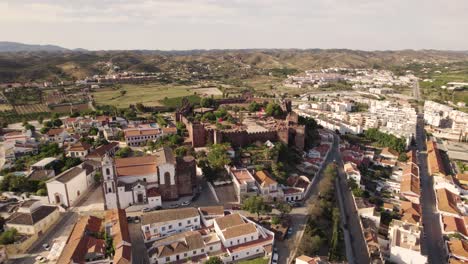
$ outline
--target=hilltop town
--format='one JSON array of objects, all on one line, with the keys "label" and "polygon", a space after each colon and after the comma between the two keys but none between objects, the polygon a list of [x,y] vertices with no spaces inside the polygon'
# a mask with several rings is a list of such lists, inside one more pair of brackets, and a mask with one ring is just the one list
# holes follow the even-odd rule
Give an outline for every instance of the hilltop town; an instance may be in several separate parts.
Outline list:
[{"label": "hilltop town", "polygon": [[[466,64],[466,58],[447,53],[444,60],[401,52],[405,62],[388,62],[386,52],[375,52],[379,66],[367,62],[354,66],[347,60],[319,65],[313,60],[300,67],[271,67],[267,61],[282,51],[218,51],[226,60],[206,59],[215,52],[179,55],[161,53],[135,54],[114,58],[114,53],[92,54],[94,66],[84,69],[73,61],[61,63],[64,79],[41,75],[26,78],[16,72],[0,80],[1,138],[0,263],[264,263],[464,263],[468,261],[468,233],[467,229],[468,151],[467,76],[459,72]],[[328,52],[296,51],[305,56],[321,56]],[[144,64],[141,60],[158,57],[158,64]],[[50,54],[51,60],[61,60],[64,55]],[[87,52],[63,51],[77,57]],[[142,58],[137,65],[127,62],[132,58]],[[183,56],[185,62],[175,63],[174,57]],[[253,52],[260,56],[255,64],[252,60]],[[346,51],[327,51],[340,54]]]}]

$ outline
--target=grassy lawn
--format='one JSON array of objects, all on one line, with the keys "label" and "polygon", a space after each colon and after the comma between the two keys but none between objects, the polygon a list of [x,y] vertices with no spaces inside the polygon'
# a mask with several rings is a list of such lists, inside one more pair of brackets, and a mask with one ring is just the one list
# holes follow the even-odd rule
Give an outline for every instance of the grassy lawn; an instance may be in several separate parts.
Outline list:
[{"label": "grassy lawn", "polygon": [[[166,98],[171,98],[188,96],[194,94],[192,87],[188,86],[160,85],[162,84],[123,84],[120,90],[106,89],[99,89],[93,92],[94,99],[98,105],[113,105],[119,108],[126,108],[131,104],[142,103],[148,106],[155,106],[163,104],[160,101]],[[121,90],[127,91],[125,95],[121,96],[120,91]]]},{"label": "grassy lawn", "polygon": [[268,263],[268,259],[266,258],[260,258],[262,257],[259,258],[238,262],[240,264],[266,264]]}]

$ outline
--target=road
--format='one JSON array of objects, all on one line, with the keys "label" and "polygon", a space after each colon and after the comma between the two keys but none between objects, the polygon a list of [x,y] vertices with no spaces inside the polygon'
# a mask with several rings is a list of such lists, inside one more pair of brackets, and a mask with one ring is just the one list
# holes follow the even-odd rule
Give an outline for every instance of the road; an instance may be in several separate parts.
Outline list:
[{"label": "road", "polygon": [[[359,218],[355,209],[354,201],[351,196],[351,192],[347,189],[346,176],[343,170],[343,164],[339,150],[339,137],[335,135],[333,144],[329,154],[322,167],[323,168],[336,160],[339,170],[339,182],[341,189],[336,191],[340,193],[340,206],[343,218],[342,224],[347,226],[348,230],[344,230],[347,259],[349,263],[369,263],[369,257],[367,253],[367,246],[363,237]],[[307,206],[300,208],[296,208],[291,212],[292,222],[292,227],[295,232],[293,238],[288,240],[293,240],[293,244],[289,241],[277,243],[279,254],[279,263],[293,263],[294,259],[290,258],[295,255],[304,231],[308,217]],[[323,177],[323,171],[320,171],[314,179],[310,191],[306,196],[306,205],[313,199],[317,199],[318,190],[318,186]],[[288,252],[282,244],[289,246]],[[288,261],[284,260],[285,253]]]},{"label": "road", "polygon": [[435,193],[433,187],[433,179],[428,172],[427,159],[424,128],[424,122],[423,118],[420,114],[418,118],[416,136],[417,147],[419,151],[418,158],[419,166],[420,170],[421,190],[422,217],[424,234],[423,243],[423,248],[422,250],[423,254],[428,254],[429,263],[446,263],[446,257],[443,249],[443,240],[439,218],[439,215],[436,211],[436,202]]},{"label": "road", "polygon": [[[89,202],[91,196],[94,202],[94,197],[99,196],[100,189],[98,185],[92,188],[75,206],[68,211],[60,214],[61,216],[57,223],[43,234],[28,250],[23,258],[16,259],[11,261],[11,263],[16,264],[31,264],[36,262],[35,258],[39,255],[46,257],[48,256],[49,252],[44,249],[42,245],[45,244],[52,246],[57,239],[62,239],[66,240],[70,234],[74,225],[77,221],[79,216],[80,206]],[[96,191],[98,192],[96,195]]]},{"label": "road", "polygon": [[342,200],[344,212],[345,214],[341,216],[343,217],[347,226],[347,230],[350,236],[351,248],[353,258],[351,261],[348,256],[349,263],[370,263],[370,261],[366,242],[365,242],[363,234],[361,227],[360,219],[356,209],[355,203],[350,190],[347,185],[347,180],[346,176],[344,172],[344,166],[339,149],[339,138],[335,134],[335,140],[338,142],[334,146],[330,154],[336,161],[338,169],[338,180],[340,187],[340,192]]},{"label": "road", "polygon": [[413,96],[416,100],[420,100],[421,99],[420,88],[419,82],[418,80],[414,82],[413,87]]}]

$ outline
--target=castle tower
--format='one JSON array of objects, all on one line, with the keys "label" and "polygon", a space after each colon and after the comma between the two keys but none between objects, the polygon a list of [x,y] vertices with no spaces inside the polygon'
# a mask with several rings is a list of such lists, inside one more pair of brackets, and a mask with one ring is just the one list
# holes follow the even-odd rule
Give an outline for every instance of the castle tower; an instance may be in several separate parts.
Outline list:
[{"label": "castle tower", "polygon": [[102,185],[105,199],[105,203],[106,209],[110,209],[119,208],[118,197],[116,178],[113,161],[111,157],[106,154],[103,159],[102,164],[102,177],[103,181]]}]

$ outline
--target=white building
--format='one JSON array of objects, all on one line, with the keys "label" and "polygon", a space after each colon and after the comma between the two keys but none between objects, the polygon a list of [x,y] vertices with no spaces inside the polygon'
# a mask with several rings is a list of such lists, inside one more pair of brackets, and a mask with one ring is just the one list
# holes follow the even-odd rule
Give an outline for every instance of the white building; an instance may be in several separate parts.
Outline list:
[{"label": "white building", "polygon": [[404,264],[422,264],[427,263],[427,256],[422,255],[421,250],[421,234],[422,230],[419,226],[407,223],[397,220],[393,220],[389,228],[390,250],[390,259],[393,263]]},{"label": "white building", "polygon": [[[180,226],[180,231],[154,241],[148,250],[148,254],[150,259],[150,263],[170,263],[188,261],[203,263],[211,257],[219,256],[224,263],[234,263],[244,259],[259,257],[271,254],[274,238],[274,233],[268,230],[238,214],[223,215],[213,219],[213,226],[209,227],[200,225],[200,229],[189,228],[182,228],[187,221],[195,212],[189,211],[187,207],[187,215],[182,215],[179,220],[172,219],[171,225]],[[199,208],[200,212],[204,210]]]},{"label": "white building", "polygon": [[352,179],[359,185],[357,186],[361,186],[360,181],[361,183],[361,175],[359,169],[358,169],[356,164],[352,162],[346,162],[344,166],[344,170],[346,174],[348,179]]},{"label": "white building", "polygon": [[51,179],[46,182],[47,189],[49,202],[50,204],[61,205],[68,207],[73,206],[89,189],[94,183],[94,175],[97,168],[91,168],[86,165],[82,164],[67,170]]},{"label": "white building", "polygon": [[156,211],[143,214],[142,217],[141,228],[146,241],[152,241],[167,236],[182,232],[200,228],[201,222],[199,213],[197,209],[192,207],[168,210]]}]

